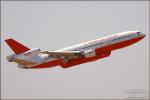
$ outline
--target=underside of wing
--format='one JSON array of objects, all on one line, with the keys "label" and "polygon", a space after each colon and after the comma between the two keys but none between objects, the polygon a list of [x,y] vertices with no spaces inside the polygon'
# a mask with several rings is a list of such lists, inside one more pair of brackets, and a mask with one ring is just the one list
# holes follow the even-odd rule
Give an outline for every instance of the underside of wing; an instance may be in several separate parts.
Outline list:
[{"label": "underside of wing", "polygon": [[32,65],[37,63],[35,62],[28,61],[26,60],[18,59],[14,59],[13,61],[19,64],[24,65]]},{"label": "underside of wing", "polygon": [[45,51],[40,53],[48,54],[50,57],[54,58],[59,59],[63,58],[65,63],[66,62],[68,61],[68,60],[82,57],[82,52],[80,51],[58,51],[60,52],[52,51],[53,52],[49,51]]}]

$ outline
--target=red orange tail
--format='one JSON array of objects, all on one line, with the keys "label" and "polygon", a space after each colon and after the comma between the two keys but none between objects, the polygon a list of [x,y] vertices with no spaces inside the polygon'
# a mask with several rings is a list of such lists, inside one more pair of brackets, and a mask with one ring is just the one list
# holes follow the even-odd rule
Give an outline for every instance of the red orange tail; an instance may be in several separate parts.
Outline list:
[{"label": "red orange tail", "polygon": [[5,40],[6,42],[9,46],[15,53],[15,54],[19,54],[27,51],[30,50],[29,48],[21,44],[13,39],[7,39]]}]

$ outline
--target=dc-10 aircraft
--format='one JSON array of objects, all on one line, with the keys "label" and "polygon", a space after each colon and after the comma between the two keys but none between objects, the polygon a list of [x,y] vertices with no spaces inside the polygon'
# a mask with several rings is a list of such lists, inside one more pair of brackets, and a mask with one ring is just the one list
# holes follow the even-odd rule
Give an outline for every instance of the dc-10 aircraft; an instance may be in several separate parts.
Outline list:
[{"label": "dc-10 aircraft", "polygon": [[135,43],[139,41],[145,37],[145,35],[138,31],[126,31],[128,32],[124,32],[116,34],[109,36],[103,37],[105,38],[100,38],[93,40],[89,41],[79,44],[65,48],[54,51],[41,51],[40,48],[37,48],[31,49],[21,44],[13,39],[7,39],[5,40],[6,42],[14,52],[14,54],[7,56],[7,60],[10,62],[14,62],[17,63],[19,68],[29,69],[40,68],[47,68],[55,66],[60,66],[63,68],[67,68],[76,65],[84,63],[93,61],[110,56],[110,55],[113,50],[116,50],[130,45]]}]

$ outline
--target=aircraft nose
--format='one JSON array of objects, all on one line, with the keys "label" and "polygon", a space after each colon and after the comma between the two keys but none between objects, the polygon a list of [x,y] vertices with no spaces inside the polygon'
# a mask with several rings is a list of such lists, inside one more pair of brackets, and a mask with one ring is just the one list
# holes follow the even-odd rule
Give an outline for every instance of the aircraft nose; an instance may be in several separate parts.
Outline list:
[{"label": "aircraft nose", "polygon": [[143,37],[147,36],[141,32],[137,32],[137,35]]},{"label": "aircraft nose", "polygon": [[146,35],[145,34],[141,34],[141,36],[145,37]]}]

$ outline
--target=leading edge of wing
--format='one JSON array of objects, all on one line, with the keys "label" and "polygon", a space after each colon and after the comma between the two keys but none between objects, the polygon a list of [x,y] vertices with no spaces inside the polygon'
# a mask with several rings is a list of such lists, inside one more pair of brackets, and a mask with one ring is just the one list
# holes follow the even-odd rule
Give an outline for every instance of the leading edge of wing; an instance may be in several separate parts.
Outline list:
[{"label": "leading edge of wing", "polygon": [[51,57],[55,56],[53,57],[58,56],[62,56],[66,57],[67,55],[67,57],[72,56],[81,56],[82,54],[82,52],[80,51],[45,51],[40,53],[49,54],[49,56],[53,56]]}]

